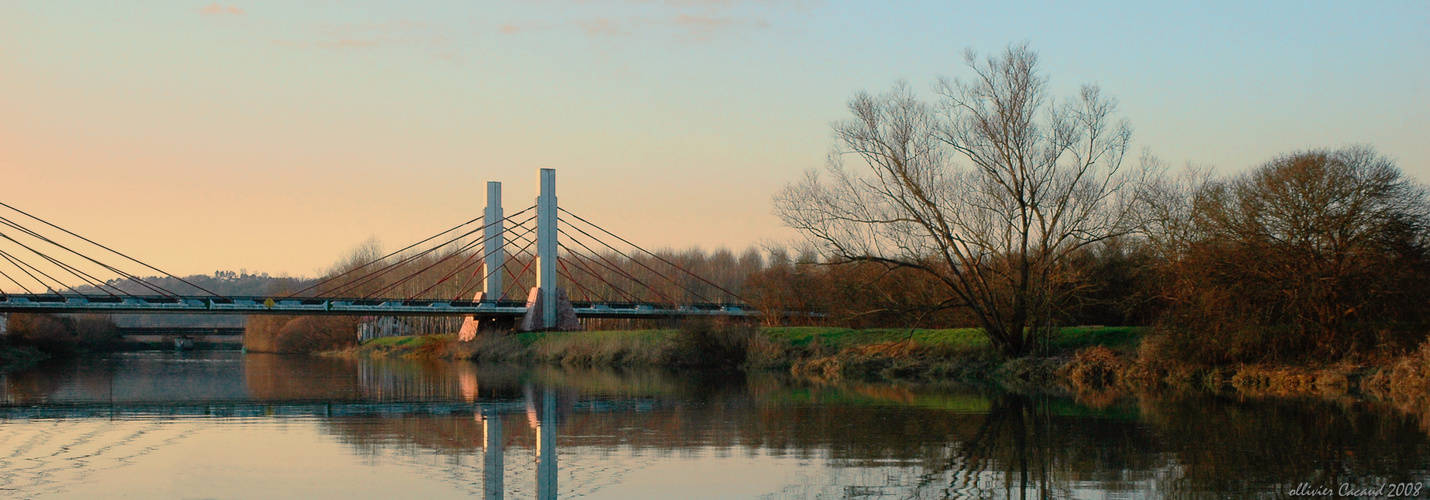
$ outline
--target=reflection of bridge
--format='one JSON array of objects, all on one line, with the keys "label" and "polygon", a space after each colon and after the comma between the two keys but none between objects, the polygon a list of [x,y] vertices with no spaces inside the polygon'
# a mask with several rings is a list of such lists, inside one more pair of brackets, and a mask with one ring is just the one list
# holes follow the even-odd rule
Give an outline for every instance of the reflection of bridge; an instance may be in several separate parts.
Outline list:
[{"label": "reflection of bridge", "polygon": [[[351,268],[291,294],[276,296],[227,297],[210,291],[3,203],[5,207],[40,223],[48,235],[0,216],[0,286],[10,284],[24,293],[0,293],[0,312],[249,314],[405,316],[466,316],[471,320],[462,333],[474,333],[477,321],[492,321],[504,326],[519,318],[521,330],[579,329],[576,318],[614,318],[745,317],[759,314],[733,292],[665,258],[641,248],[556,205],[554,169],[542,169],[536,205],[504,217],[499,182],[488,183],[488,205],[483,215],[397,251]],[[178,292],[151,283],[76,249],[90,249],[91,253],[117,256],[184,283],[190,290]],[[507,300],[518,296],[527,271],[534,272],[534,285],[523,300]],[[632,248],[627,253],[604,240],[616,239]],[[124,281],[104,280],[98,276],[117,275]],[[115,282],[129,284],[130,291],[115,286]]]},{"label": "reflection of bridge", "polygon": [[536,461],[537,499],[557,499],[557,429],[561,413],[647,412],[661,405],[656,400],[579,401],[558,410],[556,393],[551,389],[544,389],[538,404],[529,389],[525,401],[448,402],[444,401],[382,402],[351,401],[273,402],[252,401],[172,402],[129,402],[26,405],[20,406],[0,405],[0,421],[47,419],[124,419],[162,417],[217,417],[221,418],[298,417],[344,418],[349,417],[397,417],[417,415],[471,415],[483,423],[484,470],[483,492],[486,499],[504,498],[505,450],[502,415],[520,413],[536,416]]},{"label": "reflection of bridge", "polygon": [[172,342],[178,338],[184,338],[201,343],[226,344],[241,344],[246,327],[240,326],[223,326],[219,327],[211,326],[148,326],[144,327],[118,327],[115,332],[128,342]]}]

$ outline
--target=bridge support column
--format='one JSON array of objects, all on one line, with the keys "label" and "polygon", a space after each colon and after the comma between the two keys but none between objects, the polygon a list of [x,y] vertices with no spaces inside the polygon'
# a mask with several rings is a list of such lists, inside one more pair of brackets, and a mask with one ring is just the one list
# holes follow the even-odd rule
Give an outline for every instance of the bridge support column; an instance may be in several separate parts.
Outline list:
[{"label": "bridge support column", "polygon": [[[505,262],[505,249],[504,214],[501,197],[501,182],[487,182],[487,204],[484,215],[483,249],[484,261],[483,271],[485,275],[482,290],[476,294],[473,301],[499,301],[504,299],[502,268]],[[473,341],[477,334],[484,331],[505,332],[512,330],[513,321],[508,318],[479,320],[474,316],[467,316],[464,320],[458,336],[461,341]]]},{"label": "bridge support column", "polygon": [[8,313],[0,313],[0,335],[5,335],[9,333],[8,328]]},{"label": "bridge support column", "polygon": [[558,253],[558,231],[557,198],[555,192],[555,169],[540,169],[540,193],[537,199],[537,242],[537,284],[528,295],[527,312],[518,328],[524,331],[545,330],[580,330],[580,325],[576,318],[574,310],[564,290],[558,287],[557,265]]},{"label": "bridge support column", "polygon": [[[555,192],[555,169],[540,169],[540,194],[537,199],[537,227],[538,269],[536,286],[544,291],[553,292],[557,285],[556,273],[557,255],[557,198]],[[537,297],[541,307],[541,329],[550,328],[556,325],[556,293],[543,293]]]},{"label": "bridge support column", "polygon": [[485,258],[483,270],[486,276],[483,283],[483,292],[485,300],[503,300],[503,276],[500,270],[505,262],[504,216],[501,198],[501,182],[487,182],[487,207],[485,213],[484,252]]}]

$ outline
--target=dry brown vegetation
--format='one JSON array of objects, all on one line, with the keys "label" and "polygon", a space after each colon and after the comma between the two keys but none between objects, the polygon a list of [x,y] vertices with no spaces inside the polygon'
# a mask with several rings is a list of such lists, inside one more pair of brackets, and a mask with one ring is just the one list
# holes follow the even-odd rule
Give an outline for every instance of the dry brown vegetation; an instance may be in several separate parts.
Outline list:
[{"label": "dry brown vegetation", "polygon": [[1365,147],[1330,151],[1310,151],[1283,156],[1239,176],[1157,186],[1159,207],[1147,228],[1148,241],[1158,253],[1156,264],[1159,294],[1165,308],[1158,324],[1167,335],[1165,349],[1170,358],[1210,364],[1243,363],[1294,363],[1381,359],[1409,350],[1425,338],[1430,272],[1430,248],[1427,244],[1430,201],[1423,186],[1407,178],[1388,160]]},{"label": "dry brown vegetation", "polygon": [[50,354],[64,354],[80,351],[101,351],[111,348],[121,340],[114,322],[110,316],[93,314],[77,315],[60,315],[48,314],[17,313],[9,315],[7,341],[14,344],[33,347]]}]

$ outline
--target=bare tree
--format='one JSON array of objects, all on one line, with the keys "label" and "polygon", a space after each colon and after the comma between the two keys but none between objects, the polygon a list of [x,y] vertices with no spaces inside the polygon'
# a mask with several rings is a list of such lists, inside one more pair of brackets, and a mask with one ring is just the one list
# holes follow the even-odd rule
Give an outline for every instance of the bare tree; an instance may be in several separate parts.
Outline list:
[{"label": "bare tree", "polygon": [[[942,98],[934,105],[921,101],[904,81],[882,96],[857,93],[848,104],[854,118],[833,125],[836,145],[824,174],[810,172],[803,181],[789,186],[775,198],[776,212],[786,225],[798,229],[831,260],[876,262],[894,268],[912,268],[931,274],[948,289],[949,297],[939,306],[967,306],[995,346],[1008,356],[1027,355],[1052,328],[1057,307],[1077,286],[1068,261],[1082,247],[1129,231],[1136,190],[1130,188],[1136,173],[1122,169],[1131,134],[1128,123],[1114,119],[1115,100],[1102,95],[1096,86],[1083,86],[1078,97],[1054,103],[1046,96],[1046,79],[1037,72],[1037,55],[1025,46],[1011,46],[1003,54],[982,60],[970,49],[964,56],[973,74],[971,80],[941,79],[935,89]],[[844,158],[856,157],[864,168],[845,169]]]},{"label": "bare tree", "polygon": [[1424,340],[1426,280],[1430,267],[1430,189],[1403,174],[1392,160],[1363,145],[1335,150],[1313,150],[1280,156],[1244,174],[1216,179],[1207,173],[1192,171],[1177,180],[1150,185],[1148,236],[1161,253],[1162,297],[1170,307],[1163,321],[1176,356],[1215,362],[1253,362],[1341,358],[1355,354],[1394,353]]}]

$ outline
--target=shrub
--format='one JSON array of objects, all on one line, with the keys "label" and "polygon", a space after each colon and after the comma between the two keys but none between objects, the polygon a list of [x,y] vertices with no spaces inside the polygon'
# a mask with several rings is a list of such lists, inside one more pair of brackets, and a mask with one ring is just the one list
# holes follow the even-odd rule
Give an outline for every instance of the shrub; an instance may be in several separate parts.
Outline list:
[{"label": "shrub", "polygon": [[1114,351],[1104,346],[1093,346],[1079,351],[1075,354],[1073,360],[1060,370],[1065,377],[1079,390],[1099,390],[1115,386],[1121,382],[1128,363]]},{"label": "shrub", "polygon": [[277,332],[274,341],[277,352],[288,353],[312,353],[345,348],[354,345],[356,340],[357,319],[352,317],[318,316],[300,316],[283,323]]},{"label": "shrub", "polygon": [[1428,303],[1424,300],[1430,269],[1430,192],[1369,148],[1356,147],[1333,151],[1310,151],[1282,156],[1240,176],[1176,188],[1180,193],[1153,197],[1167,203],[1155,203],[1148,234],[1163,253],[1161,294],[1168,302],[1168,312],[1160,326],[1171,334],[1166,347],[1178,357],[1219,364],[1330,361],[1404,351],[1422,340]]},{"label": "shrub", "polygon": [[669,364],[681,366],[696,366],[710,368],[733,369],[738,368],[747,362],[752,342],[758,335],[755,329],[747,325],[727,325],[717,326],[709,322],[699,321],[684,324],[675,335]]},{"label": "shrub", "polygon": [[102,315],[63,316],[48,314],[11,314],[8,325],[9,335],[15,344],[33,347],[41,351],[53,354],[62,354],[81,351],[107,350],[120,340],[117,327],[110,317]]}]

